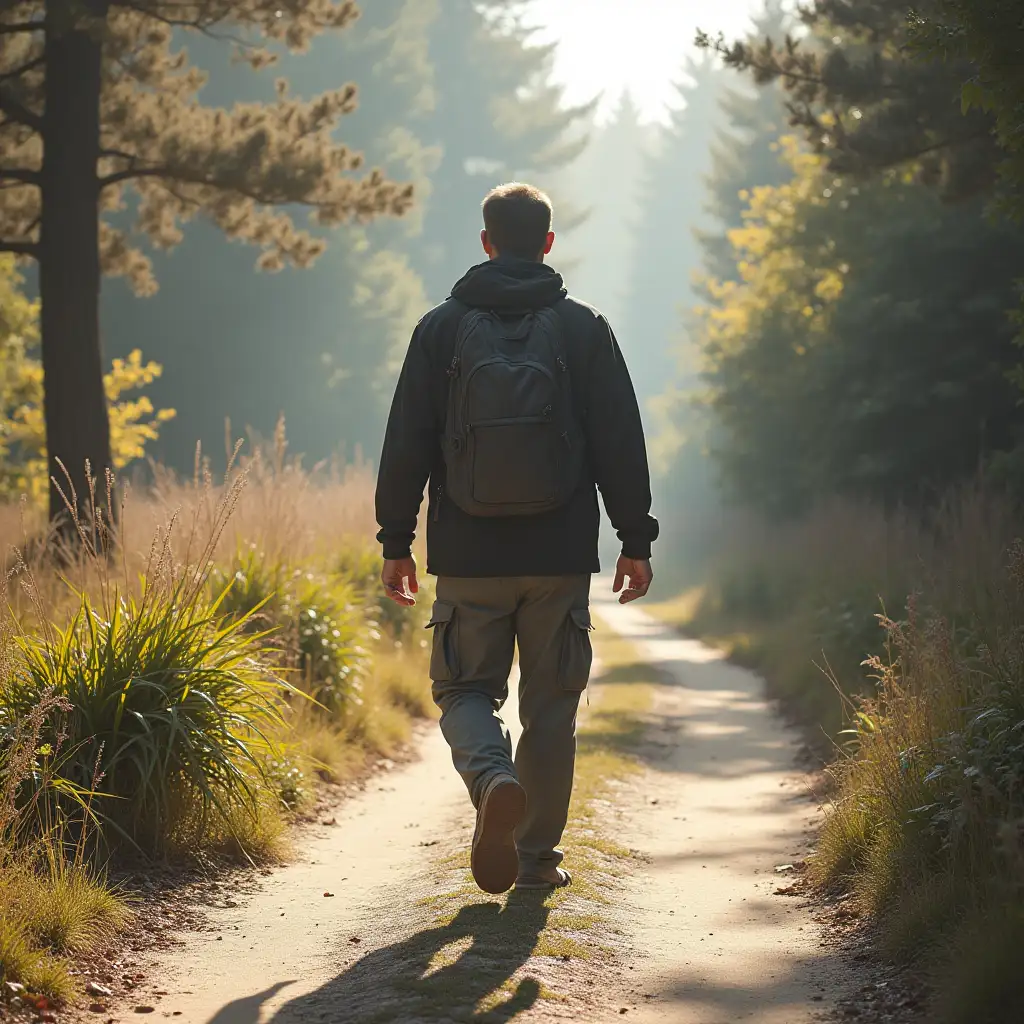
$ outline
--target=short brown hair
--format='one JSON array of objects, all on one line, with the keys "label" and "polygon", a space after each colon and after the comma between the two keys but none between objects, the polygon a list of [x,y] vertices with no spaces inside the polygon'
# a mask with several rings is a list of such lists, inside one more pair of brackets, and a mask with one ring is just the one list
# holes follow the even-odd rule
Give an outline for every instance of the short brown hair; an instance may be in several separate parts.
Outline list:
[{"label": "short brown hair", "polygon": [[535,259],[544,249],[552,225],[553,207],[550,198],[540,189],[523,183],[511,182],[497,187],[488,194],[482,204],[484,223],[490,242],[499,253],[526,259]]}]

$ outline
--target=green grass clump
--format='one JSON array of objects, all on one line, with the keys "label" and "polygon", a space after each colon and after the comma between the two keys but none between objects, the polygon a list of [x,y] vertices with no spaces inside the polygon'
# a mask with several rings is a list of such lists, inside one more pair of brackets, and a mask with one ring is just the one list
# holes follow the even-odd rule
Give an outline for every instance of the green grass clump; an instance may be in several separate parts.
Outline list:
[{"label": "green grass clump", "polygon": [[251,545],[240,552],[227,570],[213,569],[210,585],[217,590],[218,610],[228,622],[243,623],[245,629],[263,631],[267,642],[264,656],[272,656],[302,690],[329,712],[338,713],[351,703],[357,703],[369,663],[366,646],[376,629],[377,606],[345,576],[328,576],[272,560]]},{"label": "green grass clump", "polygon": [[168,588],[147,587],[140,599],[118,598],[106,613],[83,594],[78,612],[67,627],[53,627],[42,635],[17,637],[19,659],[0,685],[0,732],[7,733],[50,693],[66,701],[67,712],[47,723],[41,739],[56,761],[59,775],[84,792],[99,794],[91,806],[94,814],[141,849],[157,853],[184,805],[198,803],[204,813],[240,802],[253,804],[267,744],[262,731],[266,723],[281,717],[285,687],[258,659],[258,641],[237,622],[222,625],[212,607],[186,582]]},{"label": "green grass clump", "polygon": [[89,953],[112,939],[128,920],[130,912],[123,899],[108,888],[103,879],[85,867],[42,856],[32,858],[24,853],[16,857],[6,853],[0,863],[0,981],[24,985],[29,995],[45,997],[51,1003],[64,1003],[75,995],[76,987],[69,969],[69,955]]}]

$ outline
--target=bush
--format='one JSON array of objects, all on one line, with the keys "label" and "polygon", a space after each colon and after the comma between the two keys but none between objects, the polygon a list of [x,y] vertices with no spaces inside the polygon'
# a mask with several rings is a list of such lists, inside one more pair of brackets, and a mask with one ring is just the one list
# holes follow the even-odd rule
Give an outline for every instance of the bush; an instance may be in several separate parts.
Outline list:
[{"label": "bush", "polygon": [[369,656],[366,647],[371,631],[364,609],[357,604],[351,591],[343,584],[331,582],[312,573],[303,573],[296,576],[281,598],[279,616],[286,634],[291,666],[297,673],[297,684],[319,704],[332,713],[343,712],[351,703],[358,703],[364,679],[369,667]]},{"label": "bush", "polygon": [[217,613],[230,622],[244,621],[246,629],[254,632],[275,627],[273,608],[285,574],[281,566],[272,562],[254,546],[250,545],[239,552],[228,571],[216,566],[210,572],[210,593],[216,604]]}]

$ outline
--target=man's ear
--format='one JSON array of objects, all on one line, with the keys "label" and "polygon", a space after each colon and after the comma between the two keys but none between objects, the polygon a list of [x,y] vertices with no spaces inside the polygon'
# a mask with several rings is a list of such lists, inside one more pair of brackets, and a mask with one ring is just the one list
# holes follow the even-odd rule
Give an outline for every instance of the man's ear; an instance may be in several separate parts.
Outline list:
[{"label": "man's ear", "polygon": [[490,242],[486,229],[481,231],[480,239],[483,249],[488,257],[493,257],[493,248]]},{"label": "man's ear", "polygon": [[543,251],[545,256],[551,253],[555,240],[555,232],[548,232],[546,239],[545,247]]}]

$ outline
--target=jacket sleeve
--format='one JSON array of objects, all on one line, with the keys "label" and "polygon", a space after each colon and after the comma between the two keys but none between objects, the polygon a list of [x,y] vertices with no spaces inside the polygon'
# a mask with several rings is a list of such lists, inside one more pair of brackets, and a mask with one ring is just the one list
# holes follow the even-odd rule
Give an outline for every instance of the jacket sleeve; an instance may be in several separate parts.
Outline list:
[{"label": "jacket sleeve", "polygon": [[422,323],[414,331],[399,379],[390,412],[381,457],[376,490],[376,518],[381,529],[376,538],[382,543],[385,560],[409,557],[415,536],[418,514],[432,466],[439,429],[436,424],[431,385],[431,363],[424,344],[424,327]]},{"label": "jacket sleeve", "polygon": [[598,342],[588,375],[586,430],[592,468],[609,518],[622,544],[622,552],[628,559],[650,559],[652,545],[659,535],[659,524],[651,514],[652,500],[650,475],[642,421],[632,382],[621,351],[607,320],[601,316],[598,321]]}]

